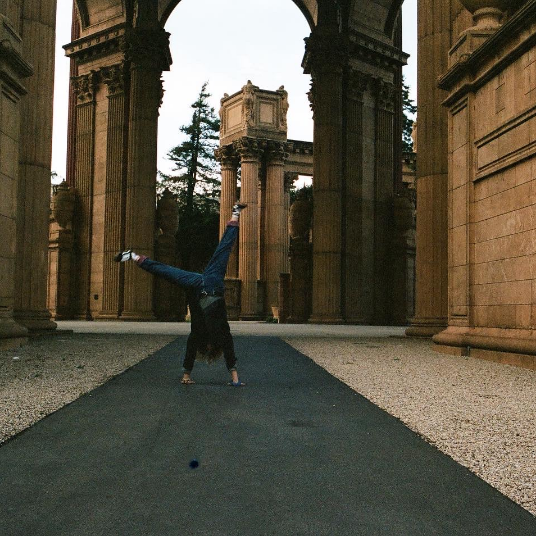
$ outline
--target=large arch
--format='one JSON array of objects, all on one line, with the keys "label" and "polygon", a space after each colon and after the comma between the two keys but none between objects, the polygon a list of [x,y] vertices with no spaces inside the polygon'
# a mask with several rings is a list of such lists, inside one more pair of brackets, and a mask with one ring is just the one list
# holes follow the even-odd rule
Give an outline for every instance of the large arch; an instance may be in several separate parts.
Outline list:
[{"label": "large arch", "polygon": [[[318,12],[317,0],[292,0],[297,6],[303,14],[312,30],[316,23]],[[162,25],[165,26],[166,22],[173,11],[182,0],[158,0],[158,11],[159,19]]]}]

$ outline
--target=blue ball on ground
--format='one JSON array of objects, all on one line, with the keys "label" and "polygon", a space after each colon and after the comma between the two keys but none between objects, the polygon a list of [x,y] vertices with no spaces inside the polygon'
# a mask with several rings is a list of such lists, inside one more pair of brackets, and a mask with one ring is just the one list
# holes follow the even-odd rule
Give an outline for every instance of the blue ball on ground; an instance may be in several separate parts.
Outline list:
[{"label": "blue ball on ground", "polygon": [[197,459],[192,459],[189,464],[190,468],[193,469],[197,468],[199,465],[199,463]]}]

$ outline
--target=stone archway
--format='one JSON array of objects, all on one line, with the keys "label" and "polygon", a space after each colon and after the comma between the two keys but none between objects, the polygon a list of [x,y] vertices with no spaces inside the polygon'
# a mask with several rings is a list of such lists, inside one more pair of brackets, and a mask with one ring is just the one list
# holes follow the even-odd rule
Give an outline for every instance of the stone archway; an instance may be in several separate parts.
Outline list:
[{"label": "stone archway", "polygon": [[[393,197],[396,191],[398,122],[397,82],[405,56],[386,28],[395,24],[398,3],[370,2],[367,9],[356,3],[337,1],[294,1],[311,25],[312,33],[307,39],[303,67],[312,77],[310,99],[315,121],[314,186],[317,209],[314,219],[313,322],[390,323],[395,294],[389,286],[390,244],[393,232]],[[151,222],[155,216],[149,212],[143,225],[136,224],[136,214],[142,213],[143,201],[154,189],[156,125],[160,95],[160,72],[171,65],[167,35],[161,25],[180,1],[164,1],[154,4],[109,2],[103,12],[97,0],[77,0],[88,21],[82,21],[79,39],[65,48],[79,70],[73,87],[76,93],[76,148],[71,148],[76,170],[69,183],[77,189],[80,206],[76,278],[73,285],[73,312],[76,317],[142,319],[152,318],[151,280],[145,275],[126,266],[124,275],[109,260],[112,252],[127,244],[147,254],[152,254]],[[106,116],[108,125],[97,124],[96,118]],[[100,184],[94,179],[98,175],[108,177]],[[102,136],[94,135],[100,127]]]}]

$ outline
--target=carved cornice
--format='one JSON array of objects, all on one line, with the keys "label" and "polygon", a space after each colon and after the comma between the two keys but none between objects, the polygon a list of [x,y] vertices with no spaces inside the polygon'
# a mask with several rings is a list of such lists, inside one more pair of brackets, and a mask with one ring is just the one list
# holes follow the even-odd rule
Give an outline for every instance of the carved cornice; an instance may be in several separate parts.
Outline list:
[{"label": "carved cornice", "polygon": [[306,154],[313,155],[313,142],[311,142],[300,140],[294,140],[288,139],[289,149],[289,153],[294,154]]},{"label": "carved cornice", "polygon": [[72,85],[78,104],[85,104],[89,102],[93,102],[100,82],[100,75],[98,71],[92,70],[90,73],[71,78]]},{"label": "carved cornice", "polygon": [[238,165],[239,161],[239,157],[236,151],[234,146],[231,144],[219,148],[214,151],[215,156],[222,168],[232,169],[236,169]]},{"label": "carved cornice", "polygon": [[124,22],[113,27],[76,40],[68,44],[63,46],[66,54],[69,58],[75,59],[78,65],[82,64],[123,51],[125,48],[125,38],[126,28]]},{"label": "carved cornice", "polygon": [[263,152],[263,142],[264,141],[249,137],[243,137],[233,142],[233,147],[237,154],[239,154],[242,161],[247,160],[260,160]]},{"label": "carved cornice", "polygon": [[120,63],[112,66],[104,67],[100,70],[101,81],[108,86],[108,95],[111,96],[119,94],[124,92],[125,82],[127,74],[125,63]]},{"label": "carved cornice", "polygon": [[399,49],[360,32],[355,31],[350,34],[349,53],[352,58],[389,71],[395,70],[407,64],[408,55]]}]

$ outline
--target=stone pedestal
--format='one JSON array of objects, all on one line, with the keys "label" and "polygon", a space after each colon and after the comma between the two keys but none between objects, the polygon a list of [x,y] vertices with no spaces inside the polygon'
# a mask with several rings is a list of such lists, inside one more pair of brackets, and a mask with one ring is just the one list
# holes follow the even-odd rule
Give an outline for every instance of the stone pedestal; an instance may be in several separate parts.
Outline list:
[{"label": "stone pedestal", "polygon": [[54,82],[55,26],[56,0],[41,0],[39,10],[30,2],[23,3],[21,11],[22,31],[22,54],[30,64],[41,66],[27,82],[28,95],[21,102],[21,121],[18,188],[17,193],[17,234],[15,268],[16,272],[15,287],[14,319],[32,331],[53,330],[57,325],[51,321],[47,306],[47,262],[52,140],[52,98]]}]

